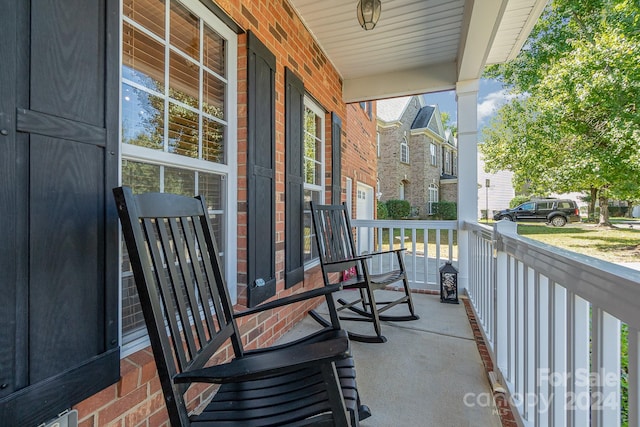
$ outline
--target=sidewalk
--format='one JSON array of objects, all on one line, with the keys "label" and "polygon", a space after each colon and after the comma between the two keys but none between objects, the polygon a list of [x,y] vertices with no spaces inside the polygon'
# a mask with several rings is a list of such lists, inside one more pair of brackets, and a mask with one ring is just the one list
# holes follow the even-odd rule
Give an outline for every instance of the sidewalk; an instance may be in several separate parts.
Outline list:
[{"label": "sidewalk", "polygon": [[[362,402],[371,408],[372,417],[361,422],[361,427],[386,427],[405,426],[428,427],[499,427],[501,423],[493,405],[491,389],[462,301],[459,305],[440,303],[439,296],[419,294],[412,294],[419,320],[408,322],[382,322],[382,331],[389,341],[382,344],[352,342],[352,352],[356,360],[357,380]],[[294,339],[317,327],[316,322],[307,317],[285,336],[285,340]],[[367,322],[343,322],[343,327],[356,331],[367,331],[372,326]],[[350,291],[342,291],[343,296],[348,299]],[[382,300],[384,290],[375,294]],[[317,311],[326,315],[325,306]]]}]

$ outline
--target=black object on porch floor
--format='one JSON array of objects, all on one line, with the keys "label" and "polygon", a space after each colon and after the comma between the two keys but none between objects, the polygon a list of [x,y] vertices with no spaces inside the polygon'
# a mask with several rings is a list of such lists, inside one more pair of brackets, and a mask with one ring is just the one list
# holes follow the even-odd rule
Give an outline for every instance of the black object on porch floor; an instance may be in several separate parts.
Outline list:
[{"label": "black object on porch floor", "polygon": [[[370,415],[369,409],[360,403],[347,333],[340,329],[336,314],[330,315],[336,321],[329,326],[290,343],[245,352],[235,318],[324,295],[329,305],[334,304],[330,296],[339,286],[319,288],[267,303],[235,315],[220,266],[217,247],[204,200],[170,194],[152,193],[133,195],[130,188],[120,187],[113,190],[120,219],[171,422],[172,426],[265,426],[298,425],[357,426],[360,419]],[[196,382],[221,384],[213,399],[199,415],[189,415],[183,396],[190,384]],[[235,356],[231,362],[206,367],[212,356],[230,342]]]},{"label": "black object on porch floor", "polygon": [[[329,273],[340,273],[339,284],[345,289],[357,289],[360,297],[353,301],[338,299],[338,312],[347,309],[358,316],[341,316],[339,319],[372,322],[375,335],[365,335],[350,331],[349,336],[352,340],[377,343],[386,342],[386,338],[382,335],[380,321],[410,321],[419,319],[415,312],[403,258],[403,249],[375,252],[358,256],[351,230],[350,214],[346,205],[317,205],[311,201],[310,203],[320,261],[325,285],[330,286]],[[398,268],[389,270],[379,274],[370,274],[368,262],[372,257],[391,253],[397,256]],[[379,290],[399,281],[403,282],[403,294],[394,300],[375,301],[374,290]],[[384,311],[405,303],[409,312],[408,315],[383,315]],[[321,324],[329,325],[326,319],[313,310],[309,314]],[[344,276],[343,273],[351,270],[353,274]]]}]

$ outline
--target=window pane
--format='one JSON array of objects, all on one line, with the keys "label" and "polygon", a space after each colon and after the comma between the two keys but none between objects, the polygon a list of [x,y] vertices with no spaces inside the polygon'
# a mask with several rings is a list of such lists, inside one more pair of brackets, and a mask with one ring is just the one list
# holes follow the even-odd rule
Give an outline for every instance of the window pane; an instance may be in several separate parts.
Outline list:
[{"label": "window pane", "polygon": [[162,38],[164,38],[165,28],[165,4],[163,0],[123,0],[123,15],[133,20]]},{"label": "window pane", "polygon": [[123,63],[122,72],[124,78],[134,82],[142,86],[161,93],[164,92],[164,46],[160,43],[126,23],[123,23],[123,38],[122,59]]},{"label": "window pane", "polygon": [[171,1],[170,28],[170,41],[172,45],[193,58],[199,61],[200,43],[199,19],[184,7],[175,1]]},{"label": "window pane", "polygon": [[195,108],[199,107],[199,66],[190,60],[172,51],[170,54],[170,89],[169,96],[176,100],[191,106]]},{"label": "window pane", "polygon": [[198,158],[198,114],[190,110],[176,104],[169,102],[169,127],[168,131],[169,143],[169,152],[189,157]]},{"label": "window pane", "polygon": [[194,197],[196,195],[195,186],[195,174],[193,171],[182,169],[165,166],[164,169],[164,192]]},{"label": "window pane", "polygon": [[213,120],[203,117],[203,125],[202,158],[209,161],[226,164],[225,149],[224,143],[225,139],[225,126]]},{"label": "window pane", "polygon": [[[127,337],[128,340],[135,339],[140,333],[131,336],[132,332],[141,331],[144,333],[144,321],[137,293],[129,259],[126,247],[123,240],[122,257],[122,335]],[[122,179],[123,185],[129,186],[135,194],[160,191],[160,166],[130,161],[123,158],[122,165]]]},{"label": "window pane", "polygon": [[134,194],[138,194],[148,192],[160,192],[160,166],[131,161],[124,159],[122,161],[122,181],[123,185],[131,187]]},{"label": "window pane", "polygon": [[131,86],[123,83],[122,88],[122,142],[159,150],[163,149],[164,115],[164,103],[163,99]]},{"label": "window pane", "polygon": [[206,71],[203,71],[203,103],[202,108],[203,112],[219,119],[224,120],[224,106],[225,92],[226,88],[225,84],[212,74]]},{"label": "window pane", "polygon": [[223,201],[226,196],[226,192],[225,181],[221,175],[214,174],[200,173],[199,178],[198,194],[204,195],[208,210],[223,210]]},{"label": "window pane", "polygon": [[321,196],[321,192],[308,190],[304,190],[304,234],[303,239],[304,261],[307,262],[318,257],[315,233],[313,226],[309,202],[312,201],[318,204],[322,203]]},{"label": "window pane", "polygon": [[[128,338],[122,340],[129,342],[146,332],[145,328],[144,319],[136,288],[134,279],[130,267],[125,268],[123,265],[122,288],[122,336]],[[123,263],[128,259],[128,254],[123,246]],[[132,336],[135,331],[139,333]]]},{"label": "window pane", "polygon": [[221,175],[203,173],[199,173],[199,189],[198,193],[204,196],[209,211],[216,211],[211,216],[211,222],[218,246],[218,250],[223,254],[225,250],[225,235],[224,230],[225,218],[223,210],[224,205],[224,201],[226,197],[226,182]]},{"label": "window pane", "polygon": [[222,77],[226,77],[225,54],[225,40],[213,30],[206,25],[204,28],[203,53],[203,62],[205,67],[207,67]]}]

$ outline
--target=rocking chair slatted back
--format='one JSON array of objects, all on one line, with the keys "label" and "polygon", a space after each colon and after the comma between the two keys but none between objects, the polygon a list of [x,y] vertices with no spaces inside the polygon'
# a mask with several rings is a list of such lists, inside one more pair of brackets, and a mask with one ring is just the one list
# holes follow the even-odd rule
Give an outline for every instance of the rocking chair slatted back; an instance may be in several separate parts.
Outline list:
[{"label": "rocking chair slatted back", "polygon": [[[365,255],[358,255],[353,237],[349,211],[346,205],[317,205],[310,201],[311,211],[316,235],[316,239],[325,285],[331,285],[330,273],[339,273],[338,282],[346,289],[358,289],[360,298],[350,301],[338,298],[337,312],[349,311],[352,315],[341,315],[339,319],[346,320],[367,321],[373,324],[375,335],[366,335],[350,331],[349,335],[352,340],[367,342],[385,342],[386,338],[382,335],[380,321],[407,321],[419,319],[415,313],[403,257],[403,249],[373,252]],[[396,254],[398,268],[374,274],[370,272],[369,263],[372,258],[386,254]],[[374,290],[382,290],[397,282],[402,282],[402,292],[398,298],[382,301],[376,301]],[[397,306],[404,306],[409,310],[408,315],[382,315],[386,311]],[[323,325],[328,323],[316,312],[311,312],[312,317]]]},{"label": "rocking chair slatted back", "polygon": [[318,210],[318,205],[314,205],[315,209],[312,207],[319,252],[319,256],[327,273],[340,272],[358,264],[357,253],[352,239],[350,222],[348,216],[342,215],[343,205],[330,205],[320,206],[323,208]]},{"label": "rocking chair slatted back", "polygon": [[[349,353],[349,342],[345,330],[331,326],[304,339],[274,347],[248,351],[244,350],[233,307],[221,267],[219,253],[204,200],[165,193],[133,194],[130,188],[120,187],[113,190],[124,237],[172,426],[234,426],[301,425],[321,424],[342,426],[357,425],[360,417],[371,415],[367,407],[360,404],[355,381],[355,369]],[[199,415],[190,414],[183,396],[193,382],[221,384],[212,400]],[[338,288],[328,289],[321,288],[291,296],[265,304],[269,309],[329,294]],[[235,357],[229,362],[225,348],[230,345]],[[308,384],[315,384],[313,393],[307,391]],[[255,307],[250,313],[258,313],[261,308]]]}]

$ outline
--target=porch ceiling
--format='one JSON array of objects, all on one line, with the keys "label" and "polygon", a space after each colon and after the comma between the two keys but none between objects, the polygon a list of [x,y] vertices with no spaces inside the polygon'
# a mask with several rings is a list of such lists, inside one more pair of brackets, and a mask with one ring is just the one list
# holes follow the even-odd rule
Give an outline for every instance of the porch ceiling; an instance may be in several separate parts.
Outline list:
[{"label": "porch ceiling", "polygon": [[382,15],[374,30],[366,31],[359,26],[356,16],[356,0],[289,0],[343,78],[343,98],[345,102],[352,102],[454,89],[457,82],[480,78],[484,65],[503,62],[516,56],[548,0],[382,0]]}]

